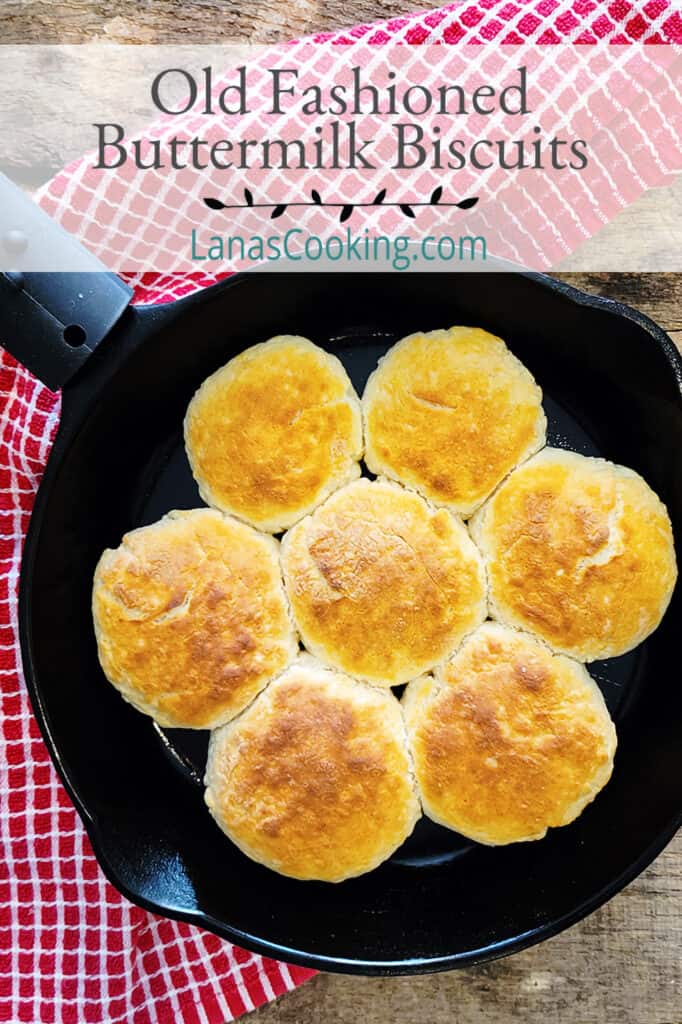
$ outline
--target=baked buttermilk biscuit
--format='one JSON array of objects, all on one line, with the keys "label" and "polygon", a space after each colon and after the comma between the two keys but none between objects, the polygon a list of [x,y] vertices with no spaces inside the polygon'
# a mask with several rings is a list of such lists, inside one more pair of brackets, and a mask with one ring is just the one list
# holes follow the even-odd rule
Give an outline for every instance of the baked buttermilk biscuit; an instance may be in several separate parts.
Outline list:
[{"label": "baked buttermilk biscuit", "polygon": [[486,559],[493,619],[537,633],[556,650],[587,661],[620,655],[638,645],[659,625],[671,597],[677,574],[671,524],[664,505],[639,475],[627,468],[559,449],[547,448],[514,472],[471,522],[472,533]]},{"label": "baked buttermilk biscuit", "polygon": [[392,694],[358,682],[326,668],[305,655],[268,687],[240,717],[211,735],[206,776],[206,802],[214,818],[231,840],[248,856],[274,870],[291,877],[335,882],[370,871],[391,855],[411,833],[421,813],[412,778],[400,705]]},{"label": "baked buttermilk biscuit", "polygon": [[132,705],[166,727],[211,728],[226,722],[244,708],[274,675],[282,671],[296,655],[298,646],[281,580],[277,541],[215,510],[173,511],[158,522],[125,535],[119,549],[104,551],[94,575],[93,612],[100,663],[108,679]]},{"label": "baked buttermilk biscuit", "polygon": [[543,838],[549,827],[563,826],[574,820],[610,779],[616,745],[616,733],[598,687],[581,664],[564,656],[554,654],[537,639],[494,623],[487,623],[466,639],[454,657],[437,674],[437,679],[425,676],[409,684],[403,698],[410,747],[424,811],[431,819],[480,843],[495,845]]},{"label": "baked buttermilk biscuit", "polygon": [[542,393],[528,370],[508,349],[502,340],[479,328],[453,327],[449,329],[414,334],[397,343],[381,361],[367,383],[363,397],[367,465],[370,470],[414,487],[432,501],[465,516],[472,514],[511,470],[545,443],[546,421],[542,408]]},{"label": "baked buttermilk biscuit", "polygon": [[279,532],[296,522],[339,487],[361,475],[358,463],[363,450],[360,402],[340,361],[303,337],[281,336],[247,349],[205,380],[189,404],[184,425],[186,451],[202,497],[208,504],[235,515],[267,532]]},{"label": "baked buttermilk biscuit", "polygon": [[289,531],[282,541],[282,560],[285,582],[294,617],[305,646],[320,659],[362,679],[384,686],[400,685],[448,657],[466,633],[482,623],[487,611],[483,563],[462,522],[445,509],[435,509],[416,493],[391,482],[360,480],[339,491],[314,513]]}]

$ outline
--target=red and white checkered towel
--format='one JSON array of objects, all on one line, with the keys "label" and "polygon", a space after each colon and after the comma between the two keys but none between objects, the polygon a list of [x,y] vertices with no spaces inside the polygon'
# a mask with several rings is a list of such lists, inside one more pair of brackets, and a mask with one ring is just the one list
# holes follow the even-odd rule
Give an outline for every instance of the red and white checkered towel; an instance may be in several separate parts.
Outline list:
[{"label": "red and white checkered towel", "polygon": [[[0,1021],[31,1024],[171,1024],[221,1024],[295,987],[313,973],[253,955],[192,926],[161,919],[128,903],[105,879],[94,858],[83,827],[52,766],[27,700],[19,662],[17,630],[17,593],[22,545],[34,497],[59,422],[59,399],[0,350],[0,844]],[[675,0],[610,0],[462,0],[439,10],[315,38],[320,44],[353,42],[361,37],[379,43],[397,37],[409,43],[520,42],[531,37],[540,42],[682,43],[682,19]],[[135,302],[165,302],[214,282],[214,277],[153,276],[136,281]]]}]

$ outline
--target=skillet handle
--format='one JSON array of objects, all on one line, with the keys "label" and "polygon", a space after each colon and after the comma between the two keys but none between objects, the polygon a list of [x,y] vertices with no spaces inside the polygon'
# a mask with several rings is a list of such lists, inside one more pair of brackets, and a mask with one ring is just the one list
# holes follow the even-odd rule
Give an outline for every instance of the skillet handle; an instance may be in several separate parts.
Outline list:
[{"label": "skillet handle", "polygon": [[[0,344],[53,391],[61,388],[80,368],[118,320],[130,302],[132,290],[48,216],[5,176],[0,174],[0,329]],[[31,269],[46,265],[48,258],[51,266],[68,266],[68,272],[48,272]]]}]

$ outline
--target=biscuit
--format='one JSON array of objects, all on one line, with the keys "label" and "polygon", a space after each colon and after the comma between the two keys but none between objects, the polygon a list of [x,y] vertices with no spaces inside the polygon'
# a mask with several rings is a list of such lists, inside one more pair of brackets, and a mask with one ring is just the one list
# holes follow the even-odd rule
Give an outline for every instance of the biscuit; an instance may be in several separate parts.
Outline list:
[{"label": "biscuit", "polygon": [[206,775],[206,803],[219,826],[246,855],[273,870],[295,878],[336,882],[370,871],[389,857],[408,838],[421,813],[411,772],[400,705],[391,693],[363,684],[328,669],[305,654],[263,692],[241,716],[211,735]]},{"label": "biscuit", "polygon": [[550,827],[564,826],[574,820],[610,779],[616,745],[616,734],[599,689],[580,662],[553,653],[537,639],[494,623],[487,623],[465,640],[457,654],[432,678],[427,676],[408,684],[403,702],[413,763],[424,811],[432,820],[482,844],[496,845],[540,839]]},{"label": "biscuit", "polygon": [[545,444],[546,421],[542,406],[542,393],[530,373],[500,339],[479,328],[453,327],[449,329],[414,334],[397,343],[380,362],[368,381],[362,399],[365,432],[367,468],[415,488],[429,499],[465,517],[474,512],[515,465],[519,464]]},{"label": "biscuit", "polygon": [[277,541],[215,510],[173,511],[155,524],[127,533],[118,549],[104,551],[95,572],[92,603],[99,658],[106,677],[133,705],[163,726],[182,728],[212,728],[229,720],[246,706],[274,675],[282,671],[296,655],[298,646],[281,579]]},{"label": "biscuit", "polygon": [[548,447],[514,472],[470,523],[472,533],[486,559],[492,616],[504,623],[535,632],[556,650],[586,661],[617,656],[635,647],[659,625],[671,597],[677,576],[672,530],[666,508],[636,472],[606,461]]},{"label": "biscuit", "polygon": [[447,510],[431,507],[420,495],[391,482],[362,480],[346,486],[283,537],[282,560],[285,583],[299,632],[307,649],[320,659],[364,680],[385,686],[400,685],[448,657],[465,634],[485,620],[487,609],[483,563],[462,522]]},{"label": "biscuit", "polygon": [[358,462],[363,452],[360,402],[340,361],[303,337],[281,336],[245,350],[208,378],[190,401],[184,424],[185,444],[189,461],[203,499],[212,506],[232,514],[265,531],[275,533],[292,525],[339,487],[361,475]]}]

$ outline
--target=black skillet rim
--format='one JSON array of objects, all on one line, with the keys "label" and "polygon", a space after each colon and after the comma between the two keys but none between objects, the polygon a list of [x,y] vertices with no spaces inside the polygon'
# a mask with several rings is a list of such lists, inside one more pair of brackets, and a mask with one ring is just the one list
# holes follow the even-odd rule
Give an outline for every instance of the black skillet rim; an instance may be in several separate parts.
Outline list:
[{"label": "black skillet rim", "polygon": [[[589,915],[627,886],[651,864],[673,838],[682,824],[682,805],[669,824],[627,869],[572,911],[547,924],[499,943],[492,948],[432,958],[418,958],[382,961],[356,960],[312,954],[267,941],[234,928],[204,912],[164,906],[132,891],[111,866],[96,821],[79,795],[78,785],[71,777],[70,770],[52,735],[49,719],[33,669],[30,636],[30,583],[51,480],[78,422],[69,421],[58,432],[35,501],[24,546],[20,574],[18,621],[23,673],[32,708],[55,768],[84,825],[97,860],[107,879],[130,902],[158,915],[202,927],[258,954],[312,969],[370,976],[391,976],[425,974],[473,966],[519,952],[554,936]],[[618,301],[584,292],[560,280],[538,273],[520,274],[561,295],[580,306],[603,309],[639,324],[662,351],[675,376],[682,403],[682,356],[668,335],[649,317]],[[226,290],[240,283],[247,275],[235,274],[216,286]],[[191,303],[195,296],[178,302]]]}]

